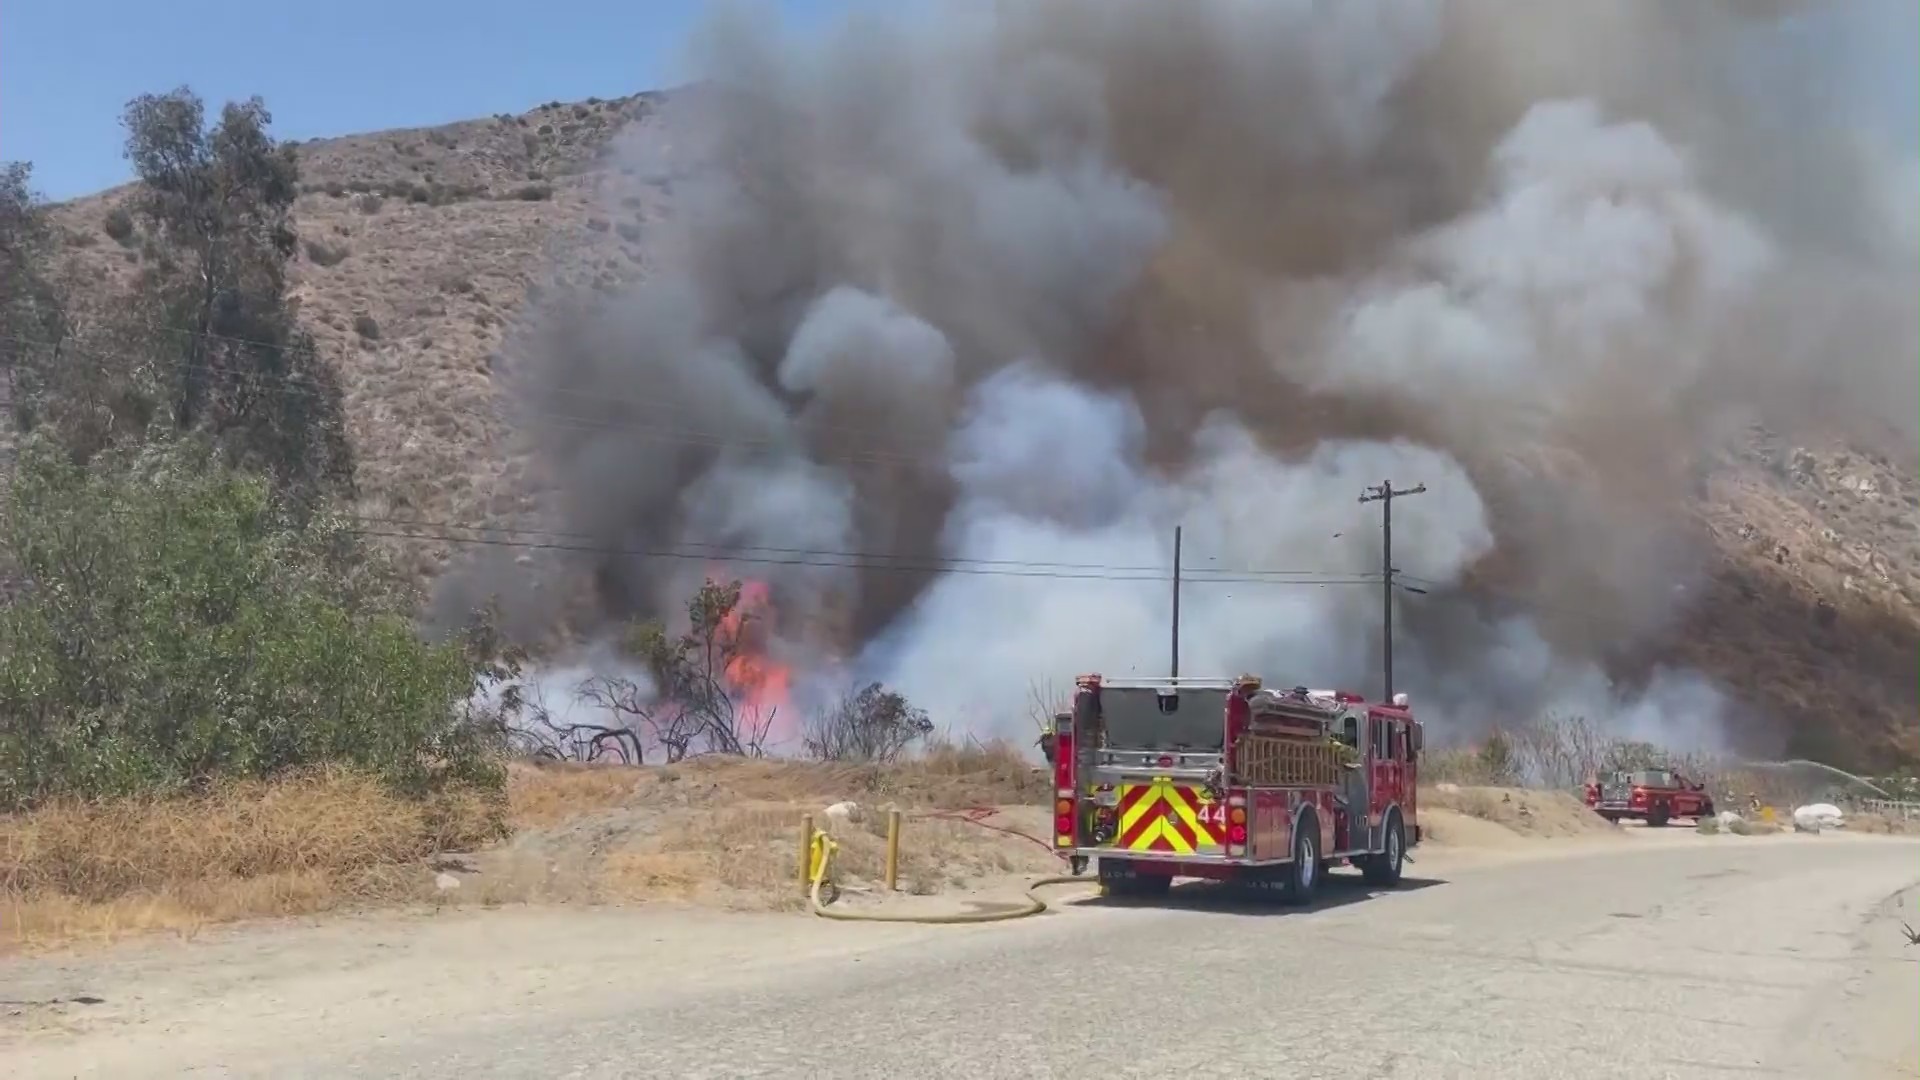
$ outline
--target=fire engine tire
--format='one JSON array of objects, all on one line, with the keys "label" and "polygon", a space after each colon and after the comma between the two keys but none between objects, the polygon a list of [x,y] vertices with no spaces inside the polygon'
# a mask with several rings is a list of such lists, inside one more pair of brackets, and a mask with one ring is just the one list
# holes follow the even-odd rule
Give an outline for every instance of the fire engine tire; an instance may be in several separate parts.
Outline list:
[{"label": "fire engine tire", "polygon": [[1315,815],[1308,813],[1301,816],[1294,838],[1292,862],[1282,868],[1281,902],[1292,905],[1310,904],[1317,894],[1321,882],[1323,865],[1320,855],[1319,827]]},{"label": "fire engine tire", "polygon": [[1361,866],[1364,881],[1370,885],[1390,887],[1399,884],[1403,874],[1405,851],[1405,829],[1401,818],[1396,812],[1388,817],[1383,840],[1384,850],[1381,854],[1368,856]]},{"label": "fire engine tire", "polygon": [[1664,827],[1669,823],[1670,817],[1669,807],[1665,802],[1653,804],[1649,809],[1646,818],[1646,825],[1651,828],[1659,828]]}]

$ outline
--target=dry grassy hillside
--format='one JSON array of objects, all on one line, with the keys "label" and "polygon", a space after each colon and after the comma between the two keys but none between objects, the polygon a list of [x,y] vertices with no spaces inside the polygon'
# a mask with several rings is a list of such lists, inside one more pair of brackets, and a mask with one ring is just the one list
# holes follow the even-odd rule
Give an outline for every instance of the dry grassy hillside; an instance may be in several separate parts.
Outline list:
[{"label": "dry grassy hillside", "polygon": [[[305,192],[296,209],[304,242],[295,271],[296,295],[347,386],[349,424],[361,456],[363,511],[370,515],[467,524],[501,520],[526,508],[521,461],[509,444],[496,384],[502,335],[530,297],[557,287],[611,290],[645,272],[648,224],[665,212],[666,189],[619,178],[603,154],[616,132],[653,115],[657,97],[641,95],[619,100],[545,105],[526,114],[309,142],[301,148]],[[1861,767],[1920,762],[1920,696],[1916,684],[1920,485],[1913,462],[1891,460],[1866,432],[1755,433],[1746,451],[1723,462],[1698,505],[1696,527],[1721,552],[1717,571],[1682,626],[1647,658],[1695,663],[1749,697],[1756,714],[1786,724],[1794,751]],[[120,193],[111,191],[57,208],[80,271],[93,279],[124,276],[144,258],[142,238],[111,221]],[[424,578],[451,555],[444,544],[410,542],[405,557]]]}]

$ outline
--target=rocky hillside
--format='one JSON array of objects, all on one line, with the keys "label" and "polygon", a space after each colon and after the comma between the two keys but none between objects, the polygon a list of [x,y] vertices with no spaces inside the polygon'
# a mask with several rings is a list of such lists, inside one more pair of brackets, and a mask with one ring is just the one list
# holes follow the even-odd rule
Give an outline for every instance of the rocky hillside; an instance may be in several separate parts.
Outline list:
[{"label": "rocky hillside", "polygon": [[[342,371],[351,430],[361,455],[362,513],[371,518],[471,525],[508,520],[528,508],[531,488],[501,412],[502,343],[528,302],[552,291],[612,293],[646,272],[650,225],[667,212],[668,181],[623,173],[607,152],[617,138],[645,139],[659,98],[640,94],[618,100],[546,105],[522,115],[313,141],[300,148],[305,191],[296,208],[303,242],[294,277],[301,310]],[[1695,663],[1746,697],[1759,730],[1784,724],[1789,751],[1865,768],[1920,764],[1920,696],[1914,667],[1920,651],[1920,477],[1894,437],[1837,425],[1825,431],[1753,432],[1744,450],[1723,460],[1699,499],[1696,527],[1720,553],[1713,578],[1689,605],[1690,618],[1647,658]],[[142,236],[116,208],[124,192],[110,191],[57,208],[75,270],[94,280],[122,278],[149,256]],[[404,541],[405,556],[423,579],[432,577],[455,552],[442,542]]]}]

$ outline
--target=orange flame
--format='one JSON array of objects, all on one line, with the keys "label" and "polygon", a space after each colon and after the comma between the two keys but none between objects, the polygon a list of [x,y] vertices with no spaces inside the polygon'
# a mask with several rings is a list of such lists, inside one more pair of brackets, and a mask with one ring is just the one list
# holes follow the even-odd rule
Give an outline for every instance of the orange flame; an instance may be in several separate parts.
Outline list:
[{"label": "orange flame", "polygon": [[758,710],[763,716],[777,710],[785,713],[789,704],[793,670],[772,657],[768,648],[776,618],[769,587],[764,581],[743,581],[738,603],[721,622],[718,639],[735,653],[726,665],[724,674],[729,687],[749,709]]}]

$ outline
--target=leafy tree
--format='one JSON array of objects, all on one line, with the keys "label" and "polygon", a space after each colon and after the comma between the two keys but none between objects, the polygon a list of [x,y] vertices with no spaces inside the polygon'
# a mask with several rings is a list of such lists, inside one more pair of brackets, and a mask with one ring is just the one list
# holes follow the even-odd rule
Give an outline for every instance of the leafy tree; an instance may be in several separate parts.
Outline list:
[{"label": "leafy tree", "polygon": [[286,269],[298,245],[291,212],[298,190],[298,166],[293,146],[277,143],[268,132],[271,116],[259,98],[225,105],[217,123],[208,127],[202,101],[185,87],[166,93],[135,98],[125,111],[126,153],[140,180],[130,205],[159,241],[161,257],[143,278],[139,299],[155,332],[151,355],[162,363],[163,410],[176,430],[210,432],[229,462],[265,471],[284,487],[342,489],[351,486],[353,462],[345,434],[341,393],[334,371],[319,358],[310,335],[300,328],[287,298]]},{"label": "leafy tree", "polygon": [[824,761],[888,763],[896,761],[915,744],[931,734],[934,725],[926,712],[911,705],[904,696],[876,682],[867,684],[842,699],[833,708],[811,720],[803,740],[808,755]]},{"label": "leafy tree", "polygon": [[450,783],[499,784],[495,739],[467,705],[499,673],[462,641],[433,644],[418,637],[391,577],[342,523],[320,512],[298,523],[265,480],[226,467],[203,439],[109,451],[84,468],[36,439],[22,455],[3,534],[26,579],[20,595],[0,610],[0,807],[21,807],[53,795],[99,796],[189,788],[218,776],[268,776],[285,769],[328,762],[374,771],[403,791],[423,792]]},{"label": "leafy tree", "polygon": [[1478,750],[1479,767],[1489,783],[1495,785],[1511,785],[1519,780],[1519,771],[1512,739],[1507,733],[1496,728],[1487,737]]},{"label": "leafy tree", "polygon": [[[55,284],[51,268],[53,245],[43,203],[31,187],[31,164],[17,162],[0,164],[0,370],[0,377],[11,377],[31,390],[33,377],[60,362],[60,351],[67,338],[68,322],[65,298]],[[16,391],[12,398],[17,420],[33,395]]]}]

